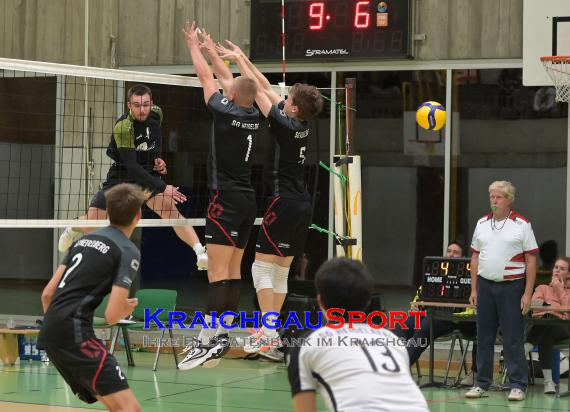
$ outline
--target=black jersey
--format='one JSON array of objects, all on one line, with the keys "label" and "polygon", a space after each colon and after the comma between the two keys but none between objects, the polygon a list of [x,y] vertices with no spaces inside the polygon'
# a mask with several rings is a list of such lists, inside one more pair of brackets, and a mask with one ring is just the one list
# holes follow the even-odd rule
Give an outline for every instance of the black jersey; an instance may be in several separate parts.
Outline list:
[{"label": "black jersey", "polygon": [[208,162],[208,184],[211,190],[226,190],[253,191],[251,184],[251,166],[256,137],[259,129],[259,111],[255,108],[243,108],[239,106],[217,91],[209,98],[208,107],[213,114],[214,118],[211,134]]},{"label": "black jersey", "polygon": [[276,106],[272,106],[268,115],[272,140],[264,171],[264,188],[267,196],[279,196],[303,200],[309,199],[305,181],[304,165],[306,157],[306,149],[310,133],[309,123],[290,117],[283,112],[284,100]]},{"label": "black jersey", "polygon": [[61,347],[76,344],[95,337],[93,326],[93,313],[106,295],[110,293],[113,285],[129,289],[138,272],[140,259],[140,253],[136,246],[117,228],[108,226],[85,236],[75,242],[62,262],[66,269],[45,315],[42,328],[38,340],[38,347]]},{"label": "black jersey", "polygon": [[107,180],[118,180],[125,182],[137,183],[143,187],[159,192],[163,192],[166,185],[160,178],[158,172],[153,170],[155,158],[160,157],[162,140],[161,133],[161,126],[163,115],[161,108],[155,105],[151,109],[148,118],[143,122],[136,120],[129,112],[122,115],[116,122],[111,140],[106,151],[107,155],[114,161],[108,173]]}]

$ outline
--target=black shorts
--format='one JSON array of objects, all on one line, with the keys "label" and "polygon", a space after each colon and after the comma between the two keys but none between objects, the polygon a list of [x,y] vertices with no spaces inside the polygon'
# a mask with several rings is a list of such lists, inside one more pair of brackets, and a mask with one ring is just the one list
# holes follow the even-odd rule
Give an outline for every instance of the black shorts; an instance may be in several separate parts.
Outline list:
[{"label": "black shorts", "polygon": [[206,244],[216,244],[233,246],[242,249],[246,246],[255,220],[257,207],[254,193],[242,191],[213,191],[210,195],[210,202],[207,209],[207,213],[205,233]]},{"label": "black shorts", "polygon": [[308,226],[310,225],[311,211],[311,205],[309,201],[278,197],[269,199],[268,203],[259,232],[256,245],[256,252],[280,256],[298,256],[303,252],[307,238]]},{"label": "black shorts", "polygon": [[[131,181],[121,180],[106,180],[103,184],[101,189],[91,199],[89,207],[92,207],[104,210],[106,210],[105,192],[116,185],[123,183],[135,183]],[[149,198],[151,198],[159,193],[163,192],[154,190]]]},{"label": "black shorts", "polygon": [[50,360],[79,399],[87,403],[97,402],[96,395],[103,396],[109,395],[129,388],[127,381],[113,356],[108,353],[104,345],[100,340],[93,338],[82,342],[80,345],[75,345],[64,347],[47,347],[46,352]]}]

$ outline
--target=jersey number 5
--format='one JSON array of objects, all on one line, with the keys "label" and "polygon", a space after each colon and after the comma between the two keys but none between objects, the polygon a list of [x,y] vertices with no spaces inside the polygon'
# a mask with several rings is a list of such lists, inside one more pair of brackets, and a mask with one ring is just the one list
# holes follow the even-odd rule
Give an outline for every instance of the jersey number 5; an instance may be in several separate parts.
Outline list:
[{"label": "jersey number 5", "polygon": [[298,163],[302,165],[304,165],[306,158],[305,154],[306,148],[306,146],[301,146],[303,147],[300,147],[299,159]]},{"label": "jersey number 5", "polygon": [[66,271],[58,287],[58,288],[62,288],[65,287],[66,283],[65,282],[68,277],[72,272],[80,263],[82,260],[82,253],[76,253],[72,258],[73,263]]}]

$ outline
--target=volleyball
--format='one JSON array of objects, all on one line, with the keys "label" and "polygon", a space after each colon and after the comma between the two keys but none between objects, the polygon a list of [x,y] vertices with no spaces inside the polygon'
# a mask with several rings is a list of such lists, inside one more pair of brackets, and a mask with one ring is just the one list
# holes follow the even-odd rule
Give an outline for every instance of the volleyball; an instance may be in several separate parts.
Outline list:
[{"label": "volleyball", "polygon": [[446,114],[445,107],[439,103],[434,101],[428,101],[420,105],[416,112],[416,120],[419,125],[423,128],[427,130],[433,130],[435,131],[441,129],[445,125],[446,121]]}]

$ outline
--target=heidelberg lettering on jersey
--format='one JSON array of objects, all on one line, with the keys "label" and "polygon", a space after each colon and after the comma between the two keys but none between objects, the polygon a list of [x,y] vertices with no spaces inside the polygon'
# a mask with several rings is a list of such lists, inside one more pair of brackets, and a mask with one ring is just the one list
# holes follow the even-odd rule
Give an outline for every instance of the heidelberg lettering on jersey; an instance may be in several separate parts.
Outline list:
[{"label": "heidelberg lettering on jersey", "polygon": [[101,241],[90,239],[81,239],[76,242],[75,247],[86,247],[95,249],[104,254],[105,254],[109,251],[110,247],[110,246]]},{"label": "heidelberg lettering on jersey", "polygon": [[258,130],[259,128],[259,123],[241,122],[236,120],[232,120],[231,125],[231,126],[243,129],[252,130]]}]

